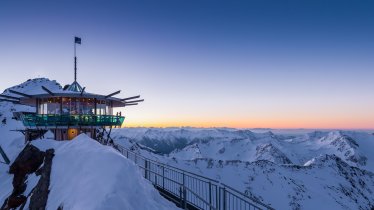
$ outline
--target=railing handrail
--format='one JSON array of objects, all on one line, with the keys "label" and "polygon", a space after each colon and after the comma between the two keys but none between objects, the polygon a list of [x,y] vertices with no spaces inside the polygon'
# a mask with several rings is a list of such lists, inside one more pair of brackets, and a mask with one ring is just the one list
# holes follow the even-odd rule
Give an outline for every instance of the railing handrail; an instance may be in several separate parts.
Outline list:
[{"label": "railing handrail", "polygon": [[[182,183],[179,183],[179,182],[164,176],[161,176],[163,175],[152,170],[146,168],[142,166],[138,166],[141,168],[159,176],[168,180],[172,182],[182,186]],[[208,205],[212,208],[217,209],[209,203],[210,202],[205,201],[202,197],[198,195],[191,189],[186,186],[183,186],[184,188],[190,192],[195,196],[198,198],[207,205]],[[140,156],[143,157],[145,156]]]},{"label": "railing handrail", "polygon": [[[235,189],[225,184],[213,179],[196,174],[164,163],[154,160],[148,158],[118,144],[112,143],[113,147],[122,153],[123,153],[123,150],[134,155],[134,158],[140,158],[146,161],[156,164],[157,166],[161,166],[168,170],[174,171],[180,173],[184,173],[182,174],[196,179],[203,182],[214,184],[220,188],[224,188],[227,192],[236,197],[259,209],[263,208],[272,210],[275,209]],[[148,171],[171,181],[180,185],[184,184],[177,181],[171,179],[140,165],[134,161],[138,166],[146,171]],[[198,195],[191,189],[185,186],[183,186],[193,194],[203,201],[206,205],[210,205],[211,209],[215,207]],[[247,201],[244,199],[248,199]]]},{"label": "railing handrail", "polygon": [[220,182],[216,180],[211,178],[207,177],[191,172],[175,167],[158,161],[150,159],[141,155],[137,154],[129,149],[126,148],[118,144],[114,144],[118,147],[121,147],[129,152],[133,154],[135,154],[146,159],[151,162],[155,163],[159,165],[166,166],[166,167],[174,169],[186,174],[188,174],[201,178],[208,180],[212,182],[218,183]]}]

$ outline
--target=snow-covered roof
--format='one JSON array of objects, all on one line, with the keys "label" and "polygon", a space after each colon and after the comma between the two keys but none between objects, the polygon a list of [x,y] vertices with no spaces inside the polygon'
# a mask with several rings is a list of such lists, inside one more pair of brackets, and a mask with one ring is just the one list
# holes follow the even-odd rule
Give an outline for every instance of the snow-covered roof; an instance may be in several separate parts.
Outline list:
[{"label": "snow-covered roof", "polygon": [[35,106],[36,102],[36,99],[44,98],[57,97],[64,97],[87,98],[95,98],[99,100],[111,101],[114,107],[124,107],[125,103],[119,98],[113,97],[109,95],[103,95],[91,93],[86,92],[78,82],[73,82],[65,91],[61,86],[61,85],[54,80],[52,81],[48,79],[44,78],[38,78],[29,80],[19,85],[9,88],[4,91],[2,95],[7,96],[19,98],[21,104],[32,106]]}]

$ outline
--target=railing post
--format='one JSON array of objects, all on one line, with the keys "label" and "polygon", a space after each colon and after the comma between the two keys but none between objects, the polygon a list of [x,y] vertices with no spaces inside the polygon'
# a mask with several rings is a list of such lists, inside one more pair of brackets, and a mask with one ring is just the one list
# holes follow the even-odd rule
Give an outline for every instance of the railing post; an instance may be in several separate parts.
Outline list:
[{"label": "railing post", "polygon": [[165,173],[165,168],[163,164],[162,167],[162,173],[163,183],[162,186],[164,190],[165,188],[165,176],[164,171]]},{"label": "railing post", "polygon": [[183,209],[188,209],[186,208],[187,206],[187,192],[185,187],[183,185],[183,201],[184,199],[183,205]]},{"label": "railing post", "polygon": [[219,193],[219,189],[218,185],[215,185],[216,195],[216,209],[219,210],[219,204],[220,200]]},{"label": "railing post", "polygon": [[209,202],[210,208],[209,206],[210,210],[212,210],[212,194],[211,189],[212,185],[210,181],[209,182]]},{"label": "railing post", "polygon": [[182,209],[186,209],[187,204],[186,199],[187,195],[186,190],[184,186],[180,186],[179,192],[180,194],[180,205]]},{"label": "railing post", "polygon": [[182,191],[183,195],[183,204],[182,208],[185,209],[186,209],[186,202],[187,204],[186,198],[187,200],[186,195],[185,180],[185,175],[183,171],[182,176],[182,187],[183,193]]},{"label": "railing post", "polygon": [[144,175],[145,179],[148,179],[148,162],[149,161],[145,160],[145,168],[144,166],[145,170],[144,172],[145,174]]},{"label": "railing post", "polygon": [[226,191],[225,187],[221,188],[223,189],[223,210],[226,210]]},{"label": "railing post", "polygon": [[183,197],[181,196],[183,196],[182,192],[183,192],[182,190],[182,186],[181,185],[179,190],[180,202],[180,206],[183,207]]},{"label": "railing post", "polygon": [[182,184],[184,188],[185,185],[185,175],[183,171],[182,176]]}]

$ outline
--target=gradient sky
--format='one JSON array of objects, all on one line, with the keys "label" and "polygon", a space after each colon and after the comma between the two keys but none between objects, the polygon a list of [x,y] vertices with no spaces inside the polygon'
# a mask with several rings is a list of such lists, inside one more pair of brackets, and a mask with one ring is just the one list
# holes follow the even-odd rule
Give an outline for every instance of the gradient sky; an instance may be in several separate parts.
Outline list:
[{"label": "gradient sky", "polygon": [[141,94],[146,101],[139,106],[132,106],[121,111],[127,115],[126,126],[198,126],[207,127],[222,126],[244,128],[262,127],[281,128],[323,128],[370,129],[374,127],[374,1],[342,1],[316,0],[278,1],[261,0],[253,1],[187,0],[161,1],[157,0],[141,1],[10,1],[2,0],[0,4],[0,56],[1,90],[35,77],[45,77],[59,81],[63,85],[73,82],[73,36],[80,36],[83,44],[78,47],[78,81],[90,92],[106,94],[122,89],[121,97]]}]

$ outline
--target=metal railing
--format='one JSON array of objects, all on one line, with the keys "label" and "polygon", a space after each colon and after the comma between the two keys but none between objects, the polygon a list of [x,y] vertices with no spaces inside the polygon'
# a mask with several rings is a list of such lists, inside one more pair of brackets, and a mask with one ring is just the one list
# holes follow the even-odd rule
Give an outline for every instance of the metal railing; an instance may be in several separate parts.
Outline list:
[{"label": "metal railing", "polygon": [[158,191],[164,196],[175,203],[180,207],[184,209],[222,210],[248,210],[273,209],[273,208],[254,199],[249,196],[215,180],[193,173],[144,157],[120,145],[111,143],[111,145],[129,159],[134,161],[139,167],[143,176],[153,184]]}]

